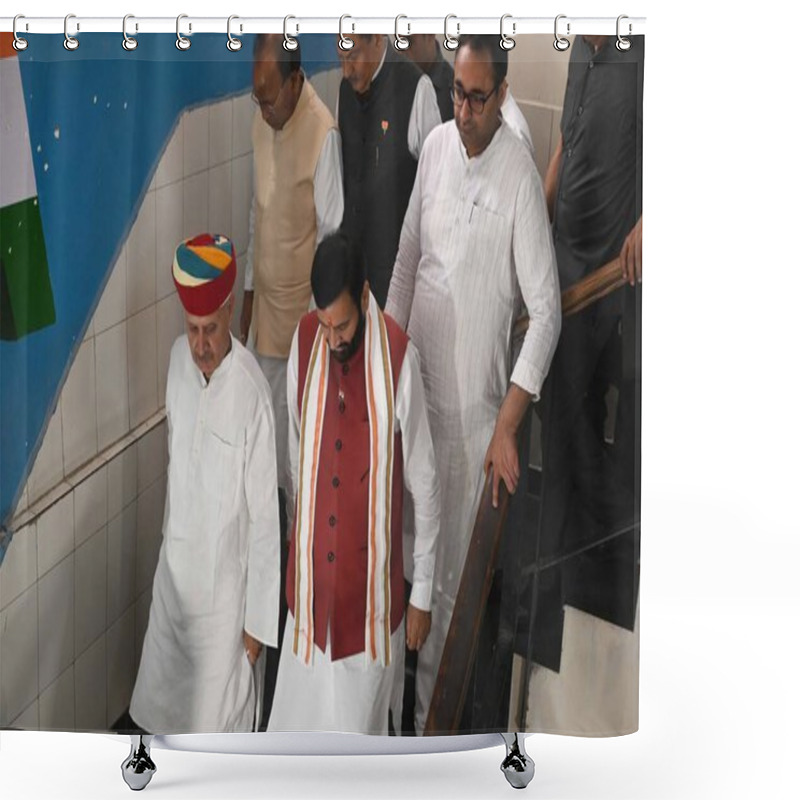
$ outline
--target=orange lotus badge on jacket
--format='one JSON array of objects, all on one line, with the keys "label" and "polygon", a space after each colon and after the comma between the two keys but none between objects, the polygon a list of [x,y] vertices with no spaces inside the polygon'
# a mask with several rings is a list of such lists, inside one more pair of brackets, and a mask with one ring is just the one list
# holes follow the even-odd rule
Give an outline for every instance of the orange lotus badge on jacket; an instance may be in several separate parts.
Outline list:
[{"label": "orange lotus badge on jacket", "polygon": [[385,137],[389,127],[389,121],[384,119],[381,123],[381,125],[382,131]]}]

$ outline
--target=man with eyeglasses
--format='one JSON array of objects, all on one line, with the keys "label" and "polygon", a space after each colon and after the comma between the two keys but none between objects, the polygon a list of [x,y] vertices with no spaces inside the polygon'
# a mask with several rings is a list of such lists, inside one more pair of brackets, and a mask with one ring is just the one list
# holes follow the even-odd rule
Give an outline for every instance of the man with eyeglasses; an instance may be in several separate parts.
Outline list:
[{"label": "man with eyeglasses", "polygon": [[[486,474],[492,468],[493,503],[497,504],[500,480],[514,493],[520,472],[515,435],[530,402],[538,398],[560,331],[560,299],[557,273],[542,184],[529,152],[499,113],[506,94],[507,52],[499,47],[496,36],[462,36],[455,60],[453,95],[455,119],[436,129],[426,141],[404,223],[386,310],[408,333],[419,352],[441,489],[442,523],[438,542],[432,601],[432,630],[418,660],[415,720],[418,733],[424,728]],[[531,321],[512,371],[511,346],[513,323],[525,309]]]},{"label": "man with eyeglasses", "polygon": [[367,264],[367,276],[373,293],[381,309],[385,304],[404,216],[415,178],[418,158],[426,137],[441,121],[433,85],[420,69],[389,45],[387,37],[379,34],[352,35],[354,46],[348,50],[339,49],[342,77],[338,98],[337,116],[342,138],[345,206],[343,229],[360,244]]},{"label": "man with eyeglasses", "polygon": [[[431,34],[415,34],[409,37],[409,46],[405,52],[407,57],[420,67],[430,78],[434,86],[441,115],[443,121],[450,121],[454,116],[452,95],[453,81],[453,67],[443,56],[435,35]],[[533,156],[534,149],[529,127],[523,114],[512,95],[511,89],[507,89],[505,98],[501,110],[504,120],[510,127],[525,143]]]}]

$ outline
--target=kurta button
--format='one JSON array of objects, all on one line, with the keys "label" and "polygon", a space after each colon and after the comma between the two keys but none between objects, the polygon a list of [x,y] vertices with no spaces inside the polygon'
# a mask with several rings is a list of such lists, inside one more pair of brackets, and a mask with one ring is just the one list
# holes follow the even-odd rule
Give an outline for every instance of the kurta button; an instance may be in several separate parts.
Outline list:
[{"label": "kurta button", "polygon": [[338,438],[335,442],[335,450],[337,451],[341,451],[342,447],[342,440]]},{"label": "kurta button", "polygon": [[578,117],[579,116],[581,116],[583,112],[583,106],[579,106],[577,110]]},{"label": "kurta button", "polygon": [[332,480],[333,489],[334,488],[338,488],[340,484],[340,480],[339,480],[338,476],[334,476]]},{"label": "kurta button", "polygon": [[594,65],[594,63],[595,62],[591,61],[588,63],[588,67],[590,70],[593,69]]},{"label": "kurta button", "polygon": [[327,555],[327,560],[332,563],[335,559],[335,555],[333,551],[329,551]]},{"label": "kurta button", "polygon": [[329,526],[331,527],[335,527],[337,522],[336,517],[332,515],[329,518]]},{"label": "kurta button", "polygon": [[344,363],[342,367],[342,371],[344,375],[348,375],[349,373],[349,365],[348,363]]}]

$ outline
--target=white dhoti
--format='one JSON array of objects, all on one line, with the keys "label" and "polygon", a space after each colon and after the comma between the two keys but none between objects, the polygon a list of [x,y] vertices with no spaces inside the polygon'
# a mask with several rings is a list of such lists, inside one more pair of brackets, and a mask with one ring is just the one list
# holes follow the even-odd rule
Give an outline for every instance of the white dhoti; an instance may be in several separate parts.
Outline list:
[{"label": "white dhoti", "polygon": [[388,735],[388,716],[397,669],[402,671],[404,658],[405,624],[401,623],[391,637],[391,664],[385,667],[378,661],[368,662],[363,652],[333,661],[330,656],[330,635],[327,650],[321,651],[315,644],[312,662],[308,665],[294,655],[290,645],[293,631],[294,619],[290,611],[287,618],[272,709],[268,723],[268,731],[326,731],[384,735]]}]

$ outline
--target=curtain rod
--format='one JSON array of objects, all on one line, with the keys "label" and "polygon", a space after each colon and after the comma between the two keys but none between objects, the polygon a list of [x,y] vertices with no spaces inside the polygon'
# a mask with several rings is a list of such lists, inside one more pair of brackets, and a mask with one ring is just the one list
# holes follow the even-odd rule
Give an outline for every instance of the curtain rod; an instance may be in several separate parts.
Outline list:
[{"label": "curtain rod", "polygon": [[[506,14],[501,17],[422,17],[402,15],[398,17],[309,17],[299,16],[277,17],[209,17],[182,15],[178,18],[168,17],[139,17],[128,15],[125,27],[127,35],[132,37],[144,33],[177,33],[186,36],[196,33],[230,33],[236,36],[259,33],[285,33],[291,36],[308,33],[344,34],[371,33],[397,34],[407,36],[415,33],[444,34],[455,37],[461,34],[492,33],[509,37],[526,34],[554,34],[556,27],[560,36],[584,34],[632,36],[644,34],[646,18],[642,17],[572,17],[565,15],[554,17],[516,17]],[[66,27],[69,35],[75,37],[85,33],[122,33],[123,21],[121,17],[90,17],[71,15],[67,17],[41,17],[18,15],[15,32],[20,36],[27,34],[64,34]],[[0,20],[0,32],[14,32],[14,16],[2,16]]]}]

